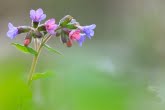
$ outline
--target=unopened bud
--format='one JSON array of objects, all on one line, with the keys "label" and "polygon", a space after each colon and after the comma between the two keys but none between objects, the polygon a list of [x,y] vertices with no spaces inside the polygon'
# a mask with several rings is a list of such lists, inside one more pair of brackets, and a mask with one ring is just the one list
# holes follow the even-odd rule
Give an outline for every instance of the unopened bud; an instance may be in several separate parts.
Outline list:
[{"label": "unopened bud", "polygon": [[72,41],[70,40],[66,43],[67,47],[71,47],[72,45]]},{"label": "unopened bud", "polygon": [[68,15],[67,15],[61,19],[60,22],[60,26],[64,27],[69,23],[70,23],[73,18],[72,16]]},{"label": "unopened bud", "polygon": [[28,46],[31,42],[31,39],[25,39],[24,42],[24,46]]},{"label": "unopened bud", "polygon": [[24,40],[24,46],[28,46],[31,42],[32,37],[32,33],[31,32],[27,33],[27,34]]}]

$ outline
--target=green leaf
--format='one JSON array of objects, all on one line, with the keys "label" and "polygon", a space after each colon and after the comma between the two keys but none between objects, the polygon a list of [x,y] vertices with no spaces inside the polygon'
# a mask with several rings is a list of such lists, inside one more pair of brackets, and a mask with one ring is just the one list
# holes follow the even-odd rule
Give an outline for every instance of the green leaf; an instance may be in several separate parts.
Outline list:
[{"label": "green leaf", "polygon": [[21,44],[16,43],[12,43],[12,45],[13,45],[19,50],[25,53],[34,54],[32,55],[37,55],[38,54],[33,48],[21,45]]},{"label": "green leaf", "polygon": [[46,44],[44,44],[44,47],[49,51],[53,52],[57,54],[62,55],[62,54],[48,45]]},{"label": "green leaf", "polygon": [[44,73],[35,73],[32,78],[32,80],[38,80],[39,79],[52,77],[54,74],[51,72],[46,72]]}]

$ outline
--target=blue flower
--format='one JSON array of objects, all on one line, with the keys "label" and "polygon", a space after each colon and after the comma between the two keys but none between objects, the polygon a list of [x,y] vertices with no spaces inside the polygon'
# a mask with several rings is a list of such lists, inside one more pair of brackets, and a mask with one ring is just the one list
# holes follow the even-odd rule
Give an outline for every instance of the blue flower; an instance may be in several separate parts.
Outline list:
[{"label": "blue flower", "polygon": [[42,9],[40,8],[35,11],[36,10],[30,10],[30,17],[33,22],[40,22],[46,18],[46,14],[44,14]]},{"label": "blue flower", "polygon": [[83,46],[82,45],[86,38],[86,35],[84,34],[80,34],[80,36],[81,36],[79,40],[76,41],[78,42],[79,46]]},{"label": "blue flower", "polygon": [[94,35],[94,31],[93,31],[96,27],[96,25],[94,24],[87,26],[79,26],[79,27],[82,31],[82,32],[86,34],[86,35],[90,40]]},{"label": "blue flower", "polygon": [[8,29],[7,35],[9,38],[14,39],[18,34],[18,28],[13,26],[13,24],[9,23],[8,25],[9,31]]}]

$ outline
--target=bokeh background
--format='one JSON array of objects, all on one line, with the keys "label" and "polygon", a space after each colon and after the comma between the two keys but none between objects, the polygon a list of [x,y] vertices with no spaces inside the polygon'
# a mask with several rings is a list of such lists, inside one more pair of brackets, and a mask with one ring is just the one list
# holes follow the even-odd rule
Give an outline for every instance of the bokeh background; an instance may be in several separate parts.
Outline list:
[{"label": "bokeh background", "polygon": [[[0,110],[20,110],[22,105],[23,110],[156,110],[164,110],[165,108],[165,55],[165,1],[161,0],[0,0]],[[22,43],[25,36],[24,34],[20,35],[14,40],[10,40],[6,35],[8,22],[12,22],[15,26],[24,25],[30,25],[31,21],[29,18],[29,10],[42,8],[47,15],[47,18],[56,18],[57,23],[64,15],[71,14],[76,19],[83,25],[86,25],[95,23],[97,27],[95,30],[95,35],[91,40],[87,40],[81,48],[75,43],[72,48],[68,48],[60,42],[59,38],[54,38],[48,43],[54,48],[62,52],[64,56],[55,55],[43,49],[43,51],[38,64],[36,72],[42,72],[51,71],[54,75],[50,78],[43,79],[35,81],[31,89],[26,86],[26,77],[31,65],[32,57],[31,55],[23,54],[10,45],[13,42]],[[23,104],[19,105],[22,100]]]}]

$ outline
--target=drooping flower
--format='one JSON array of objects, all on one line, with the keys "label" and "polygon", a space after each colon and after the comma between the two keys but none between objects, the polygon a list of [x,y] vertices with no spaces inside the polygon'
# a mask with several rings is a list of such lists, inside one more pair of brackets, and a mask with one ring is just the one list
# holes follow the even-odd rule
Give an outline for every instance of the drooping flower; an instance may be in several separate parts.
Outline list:
[{"label": "drooping flower", "polygon": [[9,23],[8,22],[8,27],[9,29],[7,33],[7,36],[12,39],[13,39],[17,36],[19,32],[18,33],[18,28],[13,26],[13,24]]},{"label": "drooping flower", "polygon": [[80,34],[80,39],[78,40],[77,41],[79,45],[79,46],[83,46],[82,45],[86,38],[86,35],[84,34]]},{"label": "drooping flower", "polygon": [[81,29],[83,33],[85,33],[88,38],[91,39],[91,37],[95,36],[94,35],[94,31],[93,31],[96,27],[96,25],[94,24],[87,26],[80,26],[77,28]]},{"label": "drooping flower", "polygon": [[69,34],[69,36],[70,40],[75,41],[79,40],[81,36],[80,37],[80,32],[82,31],[79,30],[72,30]]},{"label": "drooping flower", "polygon": [[56,30],[58,26],[59,25],[55,24],[55,19],[53,18],[48,20],[45,22],[45,27],[47,32],[50,34],[54,35],[55,34],[55,30]]},{"label": "drooping flower", "polygon": [[40,22],[46,18],[46,14],[44,14],[42,9],[40,8],[35,11],[36,10],[30,10],[30,17],[33,22]]}]

